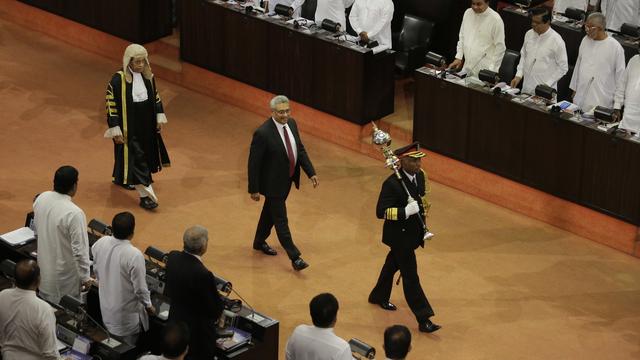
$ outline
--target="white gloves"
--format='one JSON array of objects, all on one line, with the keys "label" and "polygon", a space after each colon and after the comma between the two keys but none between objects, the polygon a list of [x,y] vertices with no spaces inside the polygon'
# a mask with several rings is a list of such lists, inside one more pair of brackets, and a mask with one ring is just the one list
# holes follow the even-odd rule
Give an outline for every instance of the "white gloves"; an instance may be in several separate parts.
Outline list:
[{"label": "white gloves", "polygon": [[418,201],[412,201],[408,203],[408,204],[405,208],[405,214],[406,218],[408,218],[413,215],[417,214],[419,211],[419,206],[417,202]]}]

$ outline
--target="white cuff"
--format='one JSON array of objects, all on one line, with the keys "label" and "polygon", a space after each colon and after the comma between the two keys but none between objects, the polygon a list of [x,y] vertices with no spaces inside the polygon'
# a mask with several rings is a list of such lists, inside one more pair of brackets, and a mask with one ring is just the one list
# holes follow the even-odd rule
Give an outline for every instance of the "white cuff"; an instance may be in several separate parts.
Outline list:
[{"label": "white cuff", "polygon": [[613,108],[617,110],[621,110],[622,108],[623,103],[619,102],[614,102],[614,106]]},{"label": "white cuff", "polygon": [[164,113],[158,113],[157,116],[157,123],[160,124],[166,124],[168,122],[166,117]]},{"label": "white cuff", "polygon": [[112,138],[118,136],[123,136],[123,134],[119,126],[115,126],[106,130],[104,134],[104,138]]}]

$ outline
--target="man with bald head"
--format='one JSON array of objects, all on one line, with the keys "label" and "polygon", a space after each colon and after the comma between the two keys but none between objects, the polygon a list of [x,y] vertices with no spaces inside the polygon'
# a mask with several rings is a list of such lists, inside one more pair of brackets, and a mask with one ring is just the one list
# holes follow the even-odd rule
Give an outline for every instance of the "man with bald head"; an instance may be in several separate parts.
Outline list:
[{"label": "man with bald head", "polygon": [[614,104],[614,98],[616,87],[625,69],[625,57],[623,48],[618,41],[606,34],[607,23],[604,15],[596,12],[589,15],[585,23],[585,30],[587,34],[583,39],[580,46],[578,56],[569,88],[573,90],[573,102],[585,112],[589,112],[597,106],[612,108]]},{"label": "man with bald head", "polygon": [[61,359],[56,347],[56,319],[53,308],[47,303],[36,296],[36,292],[40,282],[40,268],[34,260],[24,260],[17,263],[14,276],[16,287],[0,292],[0,343],[2,359],[7,360]]},{"label": "man with bald head", "polygon": [[172,300],[169,315],[169,322],[184,322],[192,335],[190,341],[187,359],[214,359],[216,346],[215,342],[216,336],[215,325],[224,309],[221,297],[217,290],[214,274],[206,268],[202,261],[202,256],[206,253],[208,246],[208,230],[202,226],[196,225],[187,229],[183,236],[183,251],[170,251],[166,265],[166,274],[167,278],[165,294]]}]

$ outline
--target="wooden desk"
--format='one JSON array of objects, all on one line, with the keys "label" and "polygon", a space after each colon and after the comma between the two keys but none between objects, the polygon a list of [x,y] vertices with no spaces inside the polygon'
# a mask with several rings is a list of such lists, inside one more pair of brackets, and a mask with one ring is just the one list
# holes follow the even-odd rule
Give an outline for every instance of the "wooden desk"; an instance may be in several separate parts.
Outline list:
[{"label": "wooden desk", "polygon": [[365,124],[394,112],[394,53],[390,50],[375,55],[370,50],[336,38],[324,30],[305,31],[301,28],[297,29],[281,20],[255,13],[247,14],[239,6],[220,2],[200,0],[182,0],[181,5],[181,58],[185,61],[251,85],[275,94],[283,94],[298,102],[358,124]]},{"label": "wooden desk", "polygon": [[599,130],[593,122],[571,120],[568,114],[554,115],[537,106],[514,103],[510,97],[490,94],[486,89],[462,85],[434,77],[428,69],[422,68],[415,72],[416,82],[414,120],[414,139],[421,142],[428,149],[568,200],[602,212],[636,225],[640,225],[640,159],[640,142],[633,141],[629,136],[610,134]]},{"label": "wooden desk", "polygon": [[171,14],[171,0],[19,0],[22,2],[39,8],[99,30],[135,43],[144,44],[169,35],[172,31]]}]

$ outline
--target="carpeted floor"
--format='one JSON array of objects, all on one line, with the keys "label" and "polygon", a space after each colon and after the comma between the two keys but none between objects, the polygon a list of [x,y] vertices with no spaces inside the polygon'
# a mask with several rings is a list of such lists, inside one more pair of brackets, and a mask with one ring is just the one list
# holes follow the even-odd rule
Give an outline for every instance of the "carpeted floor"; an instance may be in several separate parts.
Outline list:
[{"label": "carpeted floor", "polygon": [[[202,224],[210,229],[210,245],[204,260],[211,270],[232,281],[236,289],[259,311],[281,321],[280,354],[294,326],[310,322],[307,305],[312,296],[328,290],[341,301],[336,333],[345,338],[357,337],[376,346],[382,359],[382,334],[385,327],[397,323],[409,325],[413,335],[412,359],[640,359],[640,260],[434,183],[431,228],[438,236],[425,248],[417,251],[421,282],[437,314],[433,320],[444,327],[435,335],[420,334],[398,286],[390,299],[400,307],[398,312],[387,312],[365,302],[388,250],[380,242],[382,221],[375,219],[374,209],[381,182],[389,173],[380,162],[303,134],[303,139],[322,183],[315,191],[305,179],[300,191],[293,191],[288,203],[293,238],[311,266],[299,274],[293,271],[281,248],[278,257],[267,257],[250,249],[261,205],[250,200],[247,193],[246,163],[252,131],[268,116],[268,105],[259,116],[159,80],[158,84],[169,121],[163,133],[174,165],[155,177],[160,206],[153,214],[138,208],[135,194],[111,185],[112,144],[101,136],[106,128],[103,101],[106,81],[120,65],[4,21],[0,21],[0,124],[3,136],[0,148],[0,233],[20,226],[35,194],[50,189],[54,170],[61,164],[72,164],[80,170],[79,192],[75,200],[88,216],[109,222],[116,212],[130,210],[138,217],[134,244],[143,250],[150,244],[166,250],[181,248],[181,234],[189,225]],[[273,235],[269,243],[278,244]]]}]

